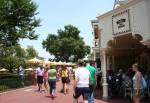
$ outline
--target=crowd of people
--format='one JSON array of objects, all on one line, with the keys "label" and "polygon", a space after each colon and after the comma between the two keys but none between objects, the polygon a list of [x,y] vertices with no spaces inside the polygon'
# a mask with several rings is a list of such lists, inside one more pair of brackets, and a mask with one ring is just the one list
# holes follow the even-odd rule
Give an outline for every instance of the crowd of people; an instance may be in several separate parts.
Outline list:
[{"label": "crowd of people", "polygon": [[[78,99],[82,94],[84,103],[94,103],[94,90],[97,85],[97,82],[96,69],[93,62],[89,62],[85,63],[84,61],[80,60],[76,69],[70,69],[66,66],[61,66],[57,67],[53,66],[48,66],[47,64],[44,68],[41,64],[32,73],[32,81],[33,85],[38,85],[38,91],[41,92],[46,91],[44,92],[49,92],[51,98],[53,99],[55,98],[56,84],[57,81],[61,80],[62,85],[62,89],[59,91],[61,92],[65,95],[69,93],[68,90],[69,92],[68,84],[74,84],[72,85],[73,89],[73,103],[78,103]],[[127,93],[125,92],[129,92],[129,96],[133,99],[134,103],[140,103],[141,98],[145,96],[149,96],[150,98],[150,72],[149,70],[146,74],[145,72],[141,72],[138,63],[134,63],[131,67],[133,68],[125,71],[121,69],[119,69],[117,73],[113,72],[113,70],[111,70],[107,71],[107,72],[108,92],[110,97],[118,95],[119,96],[128,96],[126,95]],[[23,76],[24,72],[23,68],[20,66],[18,70],[18,74],[20,79],[23,80]],[[69,78],[71,73],[73,78]],[[70,83],[71,81],[73,79],[72,83]]]},{"label": "crowd of people", "polygon": [[[58,68],[54,66],[49,66],[47,65],[44,67],[41,65],[38,66],[33,73],[32,77],[35,79],[32,79],[34,86],[37,82],[38,90],[39,92],[43,92],[43,91],[47,92],[49,91],[50,96],[53,100],[56,96],[55,91],[56,91],[56,87],[57,83],[55,83],[61,79],[62,85],[62,89],[59,91],[61,92],[65,95],[69,93],[68,91],[69,91],[68,85],[71,81],[72,80],[73,94],[73,103],[78,103],[78,99],[82,94],[84,103],[94,103],[94,89],[96,86],[96,70],[92,62],[90,63],[86,63],[82,60],[78,62],[78,66],[77,67],[74,71],[70,69],[69,69],[65,66],[59,66]],[[71,80],[70,75],[72,73],[73,77]],[[49,84],[49,88],[48,86]],[[45,88],[42,88],[43,87]]]},{"label": "crowd of people", "polygon": [[138,63],[135,63],[132,65],[132,69],[131,69],[124,71],[121,69],[116,73],[113,72],[113,70],[109,70],[107,73],[107,78],[109,91],[109,95],[110,97],[118,95],[116,96],[126,96],[127,93],[125,92],[129,92],[128,96],[129,95],[132,99],[133,98],[134,103],[140,103],[140,101],[143,97],[148,96],[150,96],[150,72],[145,73],[141,71],[139,66]]},{"label": "crowd of people", "polygon": [[[38,87],[38,91],[40,92],[44,91],[43,90],[47,92],[48,90],[49,89],[50,96],[53,98],[55,97],[56,83],[59,79],[61,77],[63,87],[62,88],[61,92],[65,92],[63,93],[66,94],[68,90],[67,88],[67,84],[71,81],[68,80],[70,80],[69,75],[69,71],[66,66],[61,66],[61,69],[58,69],[54,66],[50,66],[46,65],[44,68],[42,65],[39,65],[36,69],[34,73],[33,71],[33,78],[35,78],[33,82],[33,84],[35,84],[35,80],[36,80]],[[44,86],[45,89],[41,88]],[[49,88],[48,87],[49,84]]]}]

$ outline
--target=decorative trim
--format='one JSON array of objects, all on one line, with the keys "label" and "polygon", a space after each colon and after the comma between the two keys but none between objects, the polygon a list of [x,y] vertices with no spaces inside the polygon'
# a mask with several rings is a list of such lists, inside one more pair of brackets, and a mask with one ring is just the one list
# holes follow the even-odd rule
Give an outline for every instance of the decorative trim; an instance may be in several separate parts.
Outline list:
[{"label": "decorative trim", "polygon": [[116,13],[120,11],[128,8],[131,7],[131,6],[136,4],[142,1],[145,1],[143,0],[133,0],[128,3],[115,9],[105,13],[99,16],[96,17],[99,19],[101,19],[111,15],[113,15],[113,13]]}]

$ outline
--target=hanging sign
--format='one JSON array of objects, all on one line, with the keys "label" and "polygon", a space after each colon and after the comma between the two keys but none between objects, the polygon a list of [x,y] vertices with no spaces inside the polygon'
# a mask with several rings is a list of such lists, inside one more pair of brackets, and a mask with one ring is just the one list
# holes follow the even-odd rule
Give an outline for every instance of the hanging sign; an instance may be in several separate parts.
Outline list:
[{"label": "hanging sign", "polygon": [[112,16],[112,25],[113,35],[119,35],[123,33],[130,32],[131,30],[130,23],[129,14],[129,10],[125,10],[125,11],[119,13]]}]

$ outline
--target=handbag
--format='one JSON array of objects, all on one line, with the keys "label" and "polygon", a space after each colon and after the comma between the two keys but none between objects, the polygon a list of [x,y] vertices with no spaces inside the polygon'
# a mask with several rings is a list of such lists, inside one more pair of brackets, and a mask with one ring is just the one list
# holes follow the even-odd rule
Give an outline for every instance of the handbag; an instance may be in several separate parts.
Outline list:
[{"label": "handbag", "polygon": [[142,79],[142,88],[145,89],[147,88],[147,84],[143,76]]}]

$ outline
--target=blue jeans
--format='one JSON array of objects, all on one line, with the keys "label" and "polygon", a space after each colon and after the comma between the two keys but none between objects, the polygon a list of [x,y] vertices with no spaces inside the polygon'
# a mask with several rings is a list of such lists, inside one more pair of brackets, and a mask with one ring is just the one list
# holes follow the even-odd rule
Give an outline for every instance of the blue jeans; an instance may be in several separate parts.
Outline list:
[{"label": "blue jeans", "polygon": [[56,88],[56,79],[49,79],[48,81],[50,90],[50,94],[52,94],[53,90],[57,89]]},{"label": "blue jeans", "polygon": [[94,103],[94,86],[90,86],[89,96],[88,99],[88,103]]},{"label": "blue jeans", "polygon": [[75,91],[75,95],[72,96],[76,99],[77,99],[82,95],[83,96],[83,100],[88,100],[89,92],[89,88],[87,87],[76,87]]}]

